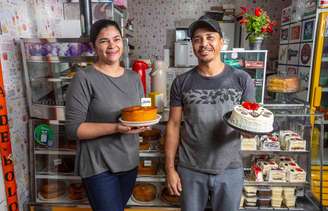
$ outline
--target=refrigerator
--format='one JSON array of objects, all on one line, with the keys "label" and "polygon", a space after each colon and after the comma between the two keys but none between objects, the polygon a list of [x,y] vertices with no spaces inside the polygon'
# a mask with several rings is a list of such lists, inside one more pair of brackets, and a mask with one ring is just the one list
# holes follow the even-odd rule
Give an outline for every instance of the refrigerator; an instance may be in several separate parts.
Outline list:
[{"label": "refrigerator", "polygon": [[[310,96],[310,108],[312,113],[323,112],[325,121],[324,119],[321,124],[324,129],[323,134],[320,134],[318,128],[314,127],[312,132],[311,153],[311,160],[312,164],[311,169],[311,189],[312,193],[318,200],[322,206],[327,207],[328,205],[328,144],[326,144],[328,140],[328,12],[320,12],[318,18],[316,41],[314,51],[311,85]],[[311,120],[312,126],[314,123],[314,117]],[[321,141],[319,137],[323,137]]]}]

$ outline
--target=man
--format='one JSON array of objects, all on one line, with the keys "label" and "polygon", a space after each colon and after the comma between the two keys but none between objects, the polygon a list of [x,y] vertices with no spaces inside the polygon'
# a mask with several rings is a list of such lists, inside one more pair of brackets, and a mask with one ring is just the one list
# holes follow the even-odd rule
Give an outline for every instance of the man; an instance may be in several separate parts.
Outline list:
[{"label": "man", "polygon": [[[181,206],[183,211],[204,211],[209,197],[213,211],[233,211],[238,210],[243,183],[243,171],[241,157],[239,153],[240,147],[240,133],[234,130],[224,123],[223,116],[226,112],[231,111],[234,105],[239,104],[243,101],[255,101],[254,85],[250,76],[245,72],[226,65],[220,60],[220,51],[223,45],[222,33],[218,22],[204,16],[190,25],[189,30],[195,55],[198,59],[198,66],[177,77],[172,84],[170,100],[170,112],[167,130],[165,148],[167,180],[167,184],[171,194],[181,195]],[[179,145],[179,162],[176,170],[174,162]],[[182,114],[184,119],[184,126],[180,129]],[[181,133],[181,143],[178,139]]]}]

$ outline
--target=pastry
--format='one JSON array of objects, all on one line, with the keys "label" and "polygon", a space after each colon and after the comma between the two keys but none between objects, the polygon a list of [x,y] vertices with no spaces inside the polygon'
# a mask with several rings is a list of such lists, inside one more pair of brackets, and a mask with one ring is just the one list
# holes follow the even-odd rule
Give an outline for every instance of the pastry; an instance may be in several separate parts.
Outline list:
[{"label": "pastry", "polygon": [[284,169],[280,168],[276,167],[278,168],[273,168],[269,170],[269,175],[268,173],[267,180],[270,182],[286,182],[286,173]]},{"label": "pastry", "polygon": [[160,195],[161,200],[167,203],[172,204],[178,204],[180,199],[180,197],[175,195],[171,195],[167,187],[163,188],[163,189],[161,193],[161,197]]},{"label": "pastry", "polygon": [[283,92],[281,93],[288,92],[295,92],[299,91],[300,87],[300,79],[298,76],[294,75],[287,76],[271,75],[273,76],[269,76],[267,80],[267,90],[270,92]]},{"label": "pastry", "polygon": [[152,160],[148,159],[150,160],[140,160],[138,168],[138,174],[141,175],[156,175],[157,173],[158,166],[158,162],[156,160]]},{"label": "pastry", "polygon": [[161,135],[161,130],[157,128],[151,128],[151,130],[147,130],[141,133],[140,134],[140,135],[143,139],[143,141],[149,141],[156,140],[160,139]]},{"label": "pastry", "polygon": [[287,181],[290,182],[305,182],[306,180],[306,173],[302,168],[298,167],[294,168],[291,168],[287,170]]},{"label": "pastry", "polygon": [[257,201],[259,207],[270,207],[271,205],[271,199],[270,198],[266,199],[262,198],[259,198]]},{"label": "pastry", "polygon": [[272,193],[271,189],[269,188],[262,187],[261,189],[260,187],[257,191],[257,196],[261,198],[262,196],[262,198],[265,197],[271,197]]},{"label": "pastry", "polygon": [[230,117],[228,121],[233,125],[241,129],[249,131],[262,133],[271,132],[273,129],[273,125],[274,117],[272,112],[267,109],[262,107],[258,104],[257,103],[243,102],[242,105],[238,105],[234,107]]},{"label": "pastry", "polygon": [[280,151],[280,143],[277,136],[271,136],[263,135],[265,136],[261,136],[259,141],[260,145],[260,149],[266,151]]},{"label": "pastry", "polygon": [[253,151],[257,150],[257,142],[255,137],[253,138],[246,138],[242,137],[241,140],[241,150],[246,150],[244,151],[251,150],[255,150]]},{"label": "pastry", "polygon": [[72,200],[79,200],[83,199],[85,195],[85,191],[83,186],[82,183],[73,183],[69,185],[68,193],[69,191],[68,197]]},{"label": "pastry", "polygon": [[40,193],[43,198],[48,199],[52,199],[57,198],[65,194],[66,190],[66,186],[65,182],[61,181],[47,181],[41,186],[40,191]]},{"label": "pastry", "polygon": [[130,107],[129,107],[122,109],[121,116],[122,116],[122,120],[126,121],[137,122],[148,121],[155,120],[157,117],[157,108],[152,106],[147,107],[137,106],[132,106]]},{"label": "pastry", "polygon": [[139,183],[134,186],[132,193],[134,199],[141,202],[149,202],[155,199],[156,197],[157,190],[155,185],[148,183]]}]

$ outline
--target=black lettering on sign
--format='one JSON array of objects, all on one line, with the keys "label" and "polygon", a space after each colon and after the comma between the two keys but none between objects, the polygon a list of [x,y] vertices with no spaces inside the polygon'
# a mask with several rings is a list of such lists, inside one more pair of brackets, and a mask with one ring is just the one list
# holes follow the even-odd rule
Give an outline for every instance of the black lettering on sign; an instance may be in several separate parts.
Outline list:
[{"label": "black lettering on sign", "polygon": [[1,115],[0,118],[0,126],[3,126],[8,124],[8,120],[7,115]]},{"label": "black lettering on sign", "polygon": [[11,211],[17,211],[18,210],[18,206],[17,202],[15,202],[11,203],[8,207],[8,210]]},{"label": "black lettering on sign", "polygon": [[5,97],[5,93],[2,86],[1,88],[0,86],[0,95],[1,97]]},{"label": "black lettering on sign", "polygon": [[13,181],[15,177],[14,176],[14,172],[12,171],[10,171],[6,173],[5,176],[5,180],[6,182]]},{"label": "black lettering on sign", "polygon": [[11,165],[12,164],[12,160],[6,156],[3,156],[4,165],[7,166],[7,165]]},{"label": "black lettering on sign", "polygon": [[8,190],[8,195],[9,197],[17,195],[16,194],[16,192],[13,192],[13,191],[12,187],[9,187]]},{"label": "black lettering on sign", "polygon": [[0,142],[5,143],[10,141],[9,133],[7,132],[1,132],[0,135]]}]

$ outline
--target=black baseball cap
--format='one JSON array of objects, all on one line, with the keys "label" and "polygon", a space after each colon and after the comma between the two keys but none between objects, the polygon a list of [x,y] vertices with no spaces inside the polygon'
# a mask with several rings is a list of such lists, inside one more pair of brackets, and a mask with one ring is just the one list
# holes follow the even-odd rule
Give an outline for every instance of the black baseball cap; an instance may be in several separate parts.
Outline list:
[{"label": "black baseball cap", "polygon": [[214,20],[209,17],[205,15],[203,16],[202,16],[197,20],[190,25],[188,31],[189,37],[193,38],[194,33],[197,29],[206,27],[209,28],[213,29],[214,31],[219,33],[221,37],[223,37],[220,25],[218,21]]}]

